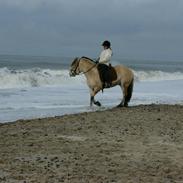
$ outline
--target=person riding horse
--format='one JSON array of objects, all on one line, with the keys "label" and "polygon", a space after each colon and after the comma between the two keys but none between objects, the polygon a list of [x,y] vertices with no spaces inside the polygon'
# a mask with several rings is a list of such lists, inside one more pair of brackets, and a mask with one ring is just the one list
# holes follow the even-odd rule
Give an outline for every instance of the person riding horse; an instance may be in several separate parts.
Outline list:
[{"label": "person riding horse", "polygon": [[[70,69],[69,73],[71,77],[74,77],[78,75],[84,74],[86,78],[86,82],[90,90],[90,107],[94,104],[98,106],[102,106],[100,102],[95,100],[95,96],[99,91],[103,91],[103,84],[100,78],[100,77],[97,66],[99,66],[91,59],[86,57],[82,57],[80,58],[76,57],[72,62],[70,66]],[[117,86],[118,84],[121,88],[122,94],[122,99],[118,107],[123,107],[123,106],[127,107],[130,100],[132,96],[134,79],[134,75],[132,70],[122,65],[117,65],[115,66],[110,68],[109,77],[111,80],[111,87]]]},{"label": "person riding horse", "polygon": [[101,81],[103,84],[103,88],[109,88],[111,85],[111,79],[109,73],[110,75],[110,66],[111,68],[110,60],[112,56],[112,54],[111,43],[107,40],[102,43],[103,49],[103,50],[100,55],[96,62],[97,63],[98,63],[97,69],[98,68]]}]

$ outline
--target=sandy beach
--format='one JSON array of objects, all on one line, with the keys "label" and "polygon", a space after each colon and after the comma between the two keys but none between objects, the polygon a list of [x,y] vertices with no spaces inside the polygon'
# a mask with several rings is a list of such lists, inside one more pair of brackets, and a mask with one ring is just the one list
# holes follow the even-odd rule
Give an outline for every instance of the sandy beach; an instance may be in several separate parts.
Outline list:
[{"label": "sandy beach", "polygon": [[174,182],[178,183],[183,182],[183,106],[177,105],[152,105],[154,104],[125,108],[116,108],[104,111],[93,112],[70,115],[66,115],[59,117],[29,120],[21,120],[11,123],[0,124],[0,182],[23,183],[46,183],[67,182],[76,183],[170,183]]}]

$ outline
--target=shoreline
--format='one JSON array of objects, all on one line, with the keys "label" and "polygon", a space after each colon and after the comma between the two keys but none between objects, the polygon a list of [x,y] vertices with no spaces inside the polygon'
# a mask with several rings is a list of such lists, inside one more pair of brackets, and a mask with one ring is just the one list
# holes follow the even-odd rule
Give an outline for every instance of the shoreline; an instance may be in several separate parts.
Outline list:
[{"label": "shoreline", "polygon": [[15,120],[10,121],[0,122],[0,126],[5,125],[13,124],[18,122],[22,122],[38,120],[44,120],[44,119],[46,120],[51,118],[55,119],[53,118],[61,118],[67,116],[77,115],[81,115],[87,113],[91,113],[100,112],[109,111],[117,109],[128,109],[142,107],[151,107],[156,106],[163,107],[168,106],[172,107],[170,106],[176,106],[174,107],[178,106],[183,107],[183,103],[171,104],[160,104],[152,103],[150,104],[139,104],[131,106],[125,107],[116,107],[118,106],[114,107],[106,107],[102,109],[99,108],[99,110],[89,111],[78,112],[59,115],[51,116],[39,117],[23,119],[23,118]]},{"label": "shoreline", "polygon": [[89,112],[85,112],[60,116],[25,120],[18,120],[14,122],[0,123],[0,182],[60,182],[117,182],[123,183],[132,182],[160,182],[183,181],[183,116],[183,106],[178,104],[172,105],[160,104],[131,106],[127,108],[114,108],[102,111]]}]

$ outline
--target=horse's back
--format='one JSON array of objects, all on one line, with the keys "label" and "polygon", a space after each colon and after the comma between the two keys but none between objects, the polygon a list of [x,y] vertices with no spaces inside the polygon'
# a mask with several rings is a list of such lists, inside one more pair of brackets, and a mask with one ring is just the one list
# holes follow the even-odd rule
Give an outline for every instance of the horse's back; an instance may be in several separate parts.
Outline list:
[{"label": "horse's back", "polygon": [[122,79],[127,81],[128,79],[130,81],[134,79],[134,75],[132,70],[129,68],[123,65],[118,65],[114,66],[114,67],[117,73],[118,77],[121,77]]}]

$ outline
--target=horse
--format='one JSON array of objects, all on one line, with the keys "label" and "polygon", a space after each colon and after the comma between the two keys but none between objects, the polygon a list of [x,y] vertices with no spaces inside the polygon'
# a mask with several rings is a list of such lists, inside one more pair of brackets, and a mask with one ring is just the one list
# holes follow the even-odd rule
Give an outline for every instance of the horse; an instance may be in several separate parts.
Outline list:
[{"label": "horse", "polygon": [[[90,107],[94,104],[101,107],[101,103],[99,101],[95,101],[95,96],[98,92],[102,90],[103,92],[103,84],[100,78],[99,72],[97,68],[98,64],[98,63],[89,58],[85,57],[78,58],[78,57],[73,60],[73,61],[70,66],[70,71],[69,73],[71,77],[75,77],[77,75],[84,74],[86,78],[87,84],[90,90]],[[116,77],[113,77],[110,88],[118,85],[121,87],[122,93],[122,99],[120,103],[117,107],[127,107],[130,100],[132,96],[134,81],[134,75],[131,69],[128,68],[122,65],[117,65],[113,67],[112,66],[113,70],[114,71],[112,75],[116,74]]]}]

